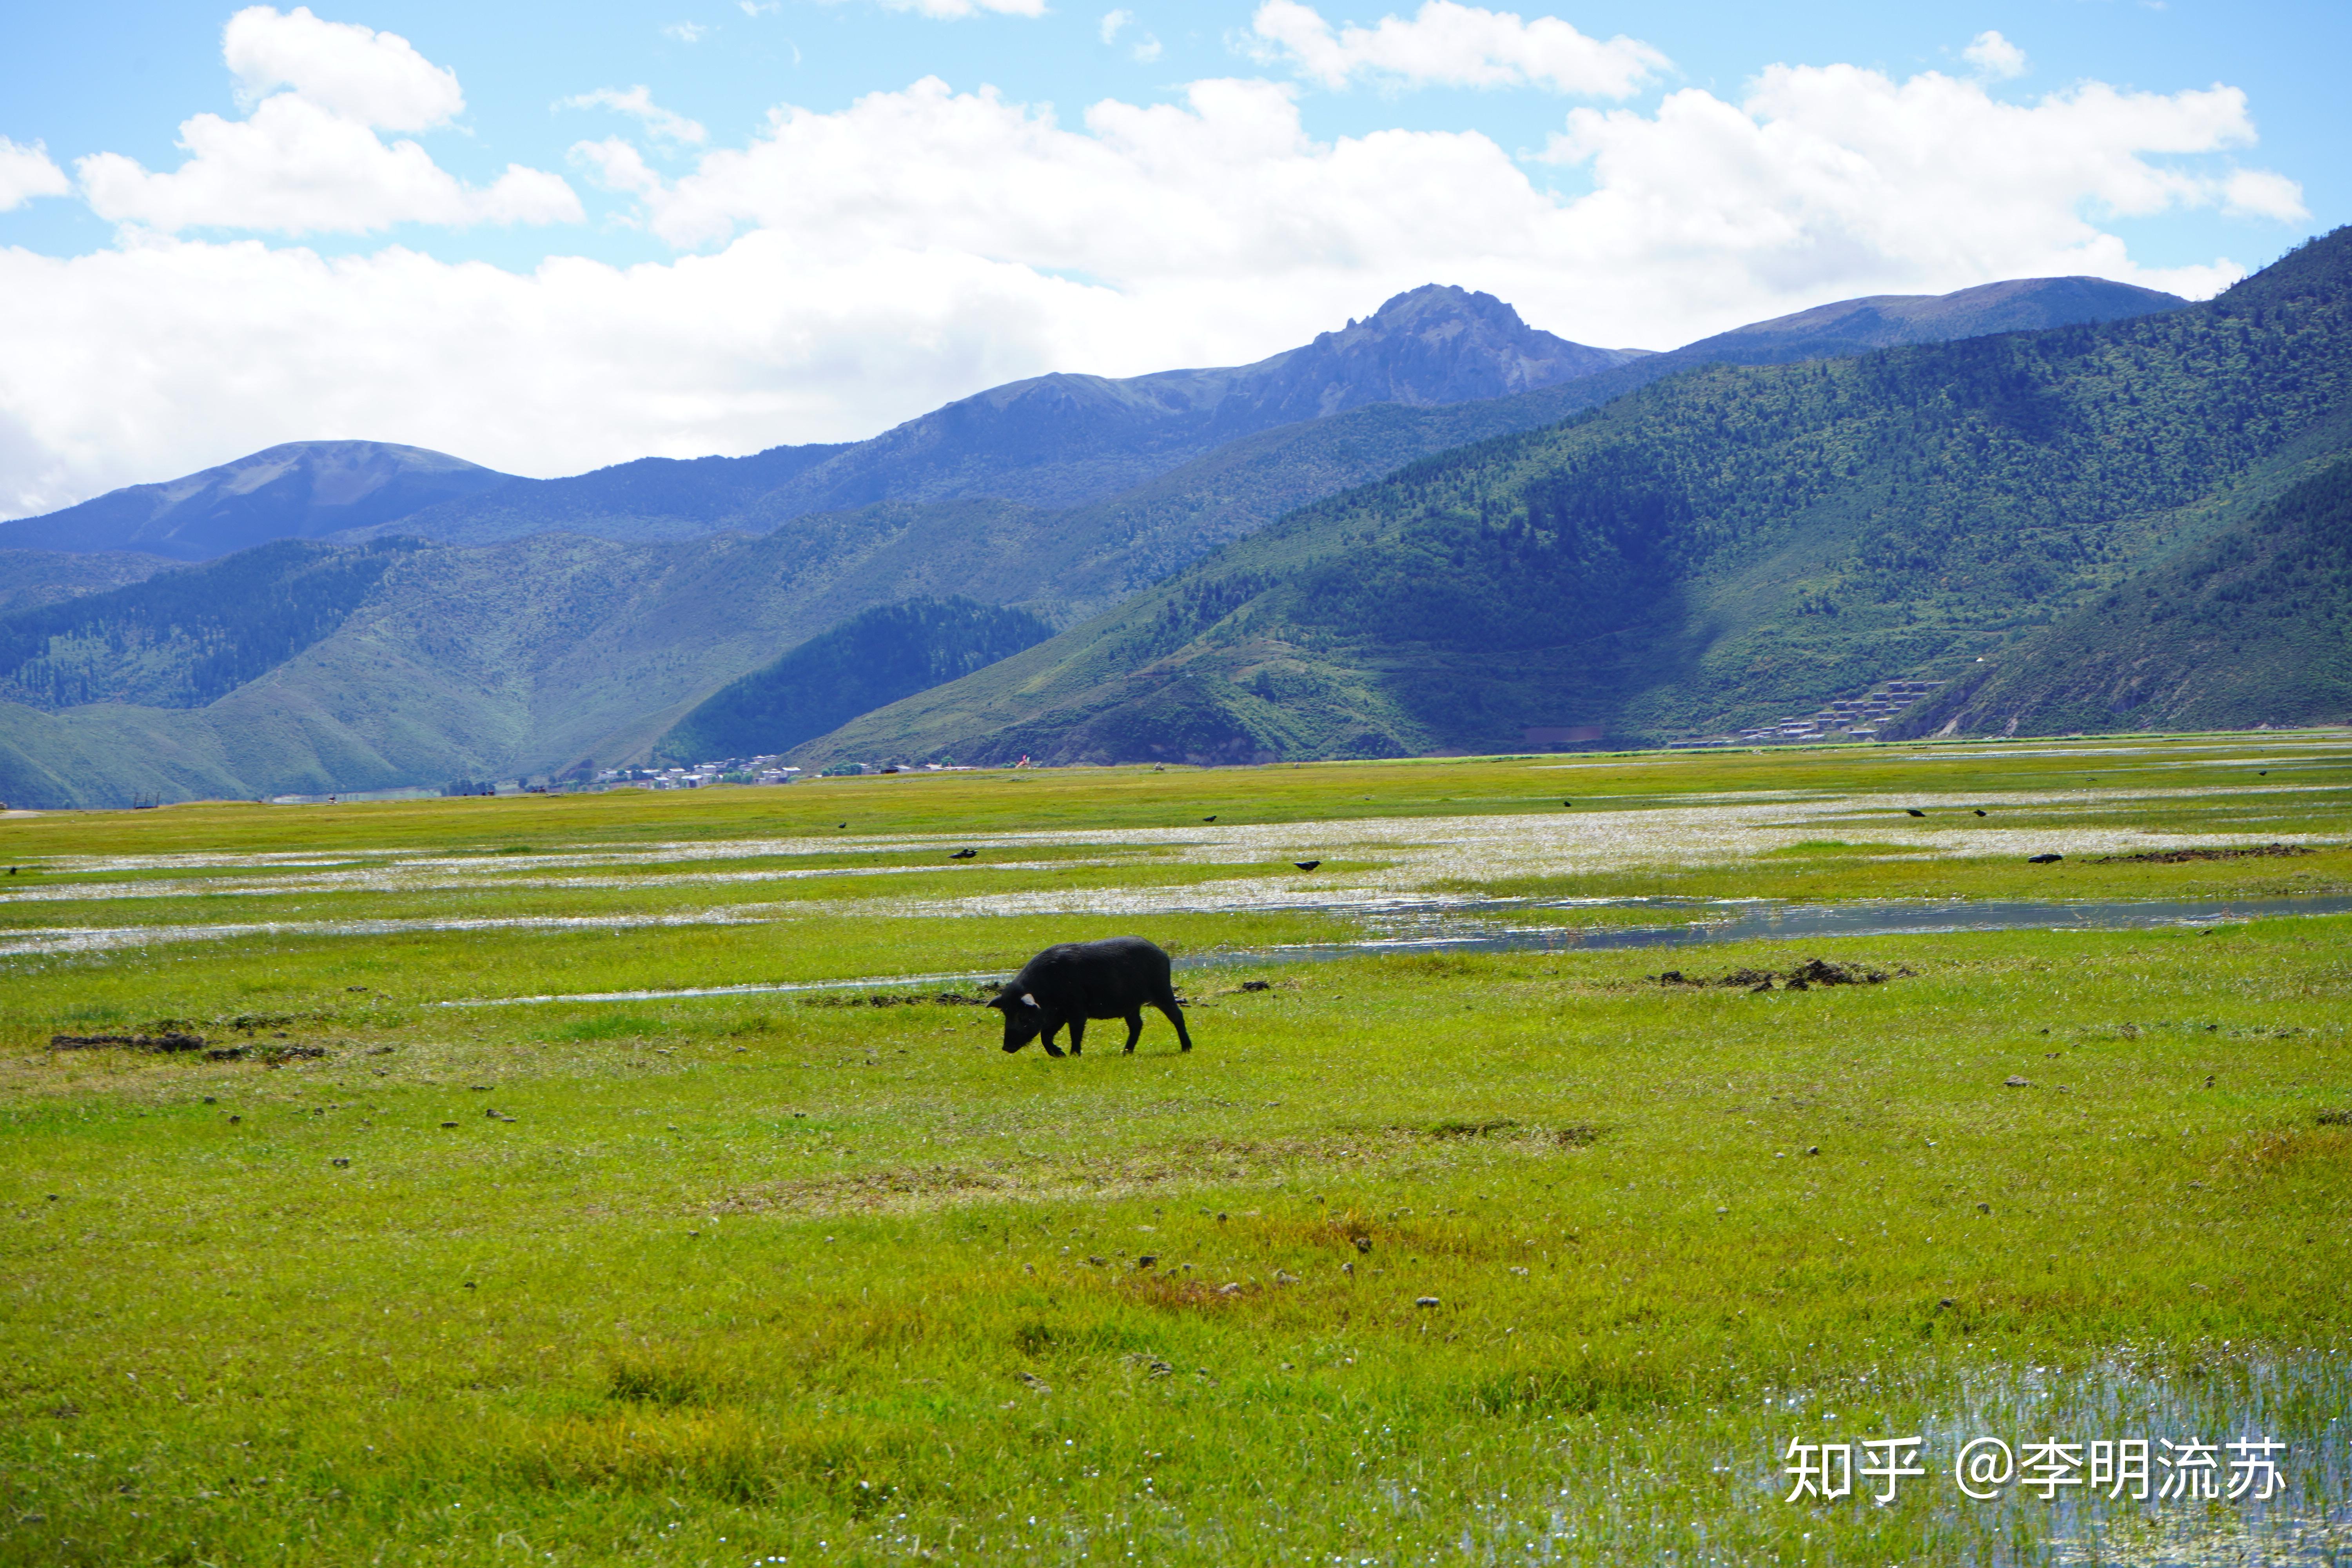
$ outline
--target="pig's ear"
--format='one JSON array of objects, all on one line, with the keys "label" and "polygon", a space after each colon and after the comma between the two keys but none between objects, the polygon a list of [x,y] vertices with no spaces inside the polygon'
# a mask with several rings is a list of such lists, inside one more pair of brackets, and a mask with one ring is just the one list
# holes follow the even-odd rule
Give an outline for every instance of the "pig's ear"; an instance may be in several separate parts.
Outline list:
[{"label": "pig's ear", "polygon": [[1038,1006],[1035,997],[1032,994],[1024,993],[1020,999],[1024,1005],[1034,1009]]},{"label": "pig's ear", "polygon": [[1000,993],[997,996],[993,997],[984,1005],[989,1007],[1002,1010],[1006,1007],[1010,999],[1006,994]]}]

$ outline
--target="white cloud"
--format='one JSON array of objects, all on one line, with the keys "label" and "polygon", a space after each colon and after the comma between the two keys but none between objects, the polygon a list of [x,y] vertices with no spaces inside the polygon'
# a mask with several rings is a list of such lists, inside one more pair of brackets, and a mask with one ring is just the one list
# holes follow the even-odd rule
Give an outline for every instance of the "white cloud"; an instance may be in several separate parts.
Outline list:
[{"label": "white cloud", "polygon": [[649,89],[638,84],[624,91],[606,88],[565,99],[559,107],[584,109],[601,107],[638,118],[645,125],[649,135],[678,144],[699,144],[707,140],[707,130],[698,122],[659,107],[651,100]]},{"label": "white cloud", "polygon": [[[649,230],[692,255],[625,268],[559,258],[525,273],[389,249],[335,260],[250,240],[215,244],[131,231],[106,252],[60,260],[0,248],[0,510],[43,510],[120,484],[172,476],[284,439],[347,436],[414,442],[523,473],[565,473],[650,452],[683,456],[866,435],[984,385],[1057,368],[1123,375],[1178,364],[1235,363],[1299,342],[1403,289],[1436,279],[1494,291],[1538,325],[1588,343],[1666,347],[1744,322],[1860,293],[1941,291],[2004,278],[2085,272],[2204,296],[2240,275],[2230,261],[2160,271],[2137,267],[2104,219],[2196,206],[2275,217],[2301,210],[2293,182],[2263,170],[2209,168],[2253,139],[2243,96],[2228,87],[2159,96],[2086,84],[2024,106],[1994,101],[1979,82],[1837,68],[1773,68],[1737,103],[1695,89],[1670,93],[1654,111],[1575,110],[1552,152],[1591,179],[1585,195],[1555,195],[1483,134],[1393,129],[1322,142],[1306,132],[1294,88],[1256,79],[1197,81],[1174,103],[1097,102],[1074,125],[987,90],[961,94],[931,79],[828,112],[782,107],[746,145],[702,150],[671,180],[619,137],[572,149],[600,185],[629,195]],[[270,98],[322,136],[350,123],[288,92]]]},{"label": "white cloud", "polygon": [[2238,170],[2229,175],[2223,186],[2224,210],[2233,215],[2265,217],[2284,221],[2298,221],[2309,217],[2300,184],[2270,171]]},{"label": "white cloud", "polygon": [[738,0],[739,7],[745,16],[752,17],[778,13],[781,9],[782,0]]},{"label": "white cloud", "polygon": [[68,195],[72,187],[63,171],[47,156],[44,143],[37,142],[27,147],[0,135],[0,212],[9,211],[37,196]]},{"label": "white cloud", "polygon": [[463,111],[464,101],[455,72],[433,66],[402,37],[357,25],[322,21],[303,6],[283,16],[266,5],[237,11],[224,29],[224,58],[240,83],[240,97],[250,105],[283,86],[313,104],[352,122],[394,131],[422,131],[445,122]]},{"label": "white cloud", "polygon": [[1147,34],[1129,48],[1130,57],[1139,63],[1150,63],[1159,58],[1162,51],[1162,47],[1156,36]]},{"label": "white cloud", "polygon": [[1536,86],[1568,94],[1624,99],[1671,62],[1651,46],[1621,35],[1603,43],[1556,17],[1539,16],[1530,22],[1514,13],[1491,11],[1446,0],[1427,0],[1411,21],[1390,15],[1370,28],[1351,24],[1335,30],[1314,8],[1297,0],[1265,0],[1251,20],[1254,37],[1269,56],[1286,56],[1302,77],[1336,89],[1360,76],[1412,85],[1486,88]]},{"label": "white cloud", "polygon": [[191,156],[176,170],[152,173],[128,156],[106,152],[77,160],[76,168],[91,209],[110,221],[173,233],[191,227],[241,228],[292,235],[376,232],[405,221],[451,226],[576,222],[583,216],[577,196],[560,176],[511,163],[487,189],[468,186],[446,171],[414,140],[383,141],[378,130],[426,130],[461,112],[465,104],[455,74],[425,59],[403,37],[352,25],[323,22],[301,6],[286,15],[257,5],[235,14],[224,32],[224,55],[252,109],[242,121],[205,113],[182,122],[180,142]]},{"label": "white cloud", "polygon": [[1123,9],[1116,9],[1105,14],[1100,22],[1098,35],[1103,44],[1109,45],[1115,42],[1119,32],[1136,19],[1132,13]]},{"label": "white cloud", "polygon": [[1979,33],[1962,53],[1962,58],[1989,75],[2004,79],[2021,76],[2029,69],[2029,62],[2023,50],[2007,39],[1997,29]]},{"label": "white cloud", "polygon": [[680,22],[666,25],[660,30],[663,35],[676,41],[690,45],[698,43],[712,29],[704,25],[689,22]]}]

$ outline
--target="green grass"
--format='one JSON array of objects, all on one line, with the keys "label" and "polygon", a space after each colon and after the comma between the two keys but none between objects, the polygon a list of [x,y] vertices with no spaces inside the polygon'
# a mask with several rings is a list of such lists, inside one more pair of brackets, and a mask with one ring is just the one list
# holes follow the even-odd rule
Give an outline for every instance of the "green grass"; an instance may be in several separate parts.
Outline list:
[{"label": "green grass", "polygon": [[[2294,918],[2200,930],[1976,933],[1637,952],[1388,955],[1190,972],[1192,1055],[1154,1018],[1133,1058],[1099,1025],[1083,1058],[1005,1057],[967,984],[467,1008],[453,998],[1009,969],[1045,942],[1131,926],[1184,952],[1339,939],[1348,921],[1310,910],[880,917],[809,902],[764,925],[257,938],[0,962],[0,1562],[108,1563],[1528,1561],[1948,1563],[2352,1556],[2347,1185],[2352,1152],[2346,1026],[2352,917]],[[1181,825],[1211,790],[1236,811],[1447,810],[1531,787],[1521,763],[864,782],[819,788],[268,812],[217,809],[6,820],[7,858],[652,843],[755,837],[854,797],[908,830]],[[1962,1437],[2232,1437],[2252,1430],[2287,1440],[2290,1492],[2267,1510],[1962,1500],[1948,1469]],[[1876,896],[1930,882],[2008,897],[1993,870],[1873,831],[1693,873],[1716,892]],[[1919,1434],[1935,1473],[1887,1507],[1782,1503],[1788,1442]],[[2297,859],[2059,868],[2064,897],[2174,897],[2344,875],[2333,848]],[[1624,792],[1662,805],[1732,787],[1821,789],[1859,758],[1612,761]],[[1805,992],[1660,984],[1818,957],[1895,976]],[[172,1019],[246,1059],[45,1048],[49,1033],[135,1033]],[[12,921],[75,923],[83,906],[16,905]],[[1931,791],[1934,752],[1877,763]],[[446,896],[447,915],[509,907],[489,890]],[[158,916],[212,919],[194,893]]]}]

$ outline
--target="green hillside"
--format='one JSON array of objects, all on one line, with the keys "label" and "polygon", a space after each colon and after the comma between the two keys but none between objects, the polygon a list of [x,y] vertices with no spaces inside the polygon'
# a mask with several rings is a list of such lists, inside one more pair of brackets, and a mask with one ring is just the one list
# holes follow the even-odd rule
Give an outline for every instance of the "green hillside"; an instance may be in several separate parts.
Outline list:
[{"label": "green hillside", "polygon": [[961,597],[919,598],[866,610],[728,685],[691,710],[653,749],[656,761],[680,763],[780,752],[831,731],[852,718],[921,690],[945,684],[1046,639],[1054,629],[1033,615]]},{"label": "green hillside", "polygon": [[1554,428],[1502,437],[1413,464],[1383,481],[1314,505],[1211,556],[1116,609],[986,671],[854,722],[804,755],[1081,759],[1304,757],[1517,748],[1528,727],[1591,727],[1618,742],[1733,731],[1895,676],[1960,678],[2019,637],[2072,615],[2168,550],[2228,528],[2352,445],[2352,233],[2339,230],[2204,305],[2160,315],[1780,367],[1708,367],[1649,387]]},{"label": "green hillside", "polygon": [[1906,734],[1945,732],[2043,735],[2082,731],[2352,722],[2352,461],[2340,461],[2294,488],[2247,522],[2188,549],[2137,576],[1990,667],[1991,674],[1937,694],[1903,728]]}]

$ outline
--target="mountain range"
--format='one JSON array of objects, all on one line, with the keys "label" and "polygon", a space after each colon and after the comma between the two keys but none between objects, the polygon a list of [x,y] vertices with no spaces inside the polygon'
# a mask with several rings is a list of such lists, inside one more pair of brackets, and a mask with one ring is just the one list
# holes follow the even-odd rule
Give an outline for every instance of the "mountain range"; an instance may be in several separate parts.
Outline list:
[{"label": "mountain range", "polygon": [[[1308,531],[1434,462],[1448,472],[1517,449],[1527,464],[1568,455],[1545,445],[1601,421],[1615,430],[1684,406],[1691,386],[1717,387],[1717,425],[1801,421],[1817,412],[1741,368],[1977,332],[2036,333],[2120,320],[2149,326],[2184,313],[2176,298],[2090,279],[2036,279],[1934,297],[1852,300],[1654,355],[1586,349],[1531,329],[1491,297],[1432,287],[1397,297],[1368,319],[1253,366],[1136,378],[1043,377],[966,399],[863,444],[777,448],[748,458],[648,459],[565,480],[524,480],[398,447],[371,469],[344,443],[320,444],[321,475],[385,475],[372,486],[289,483],[283,447],[167,486],[142,487],[0,530],[0,544],[38,538],[47,551],[0,549],[0,797],[57,804],[365,788],[466,777],[562,774],[645,758],[725,687],[764,668],[824,670],[825,658],[781,658],[864,614],[921,598],[1011,605],[1064,630],[1058,637],[803,744],[811,757],[883,749],[979,757],[1015,732],[1040,756],[1129,754],[1127,740],[1105,748],[1097,692],[1070,708],[1068,673],[1118,663],[1101,632],[1181,600],[1197,614]],[[1283,731],[1234,707],[1172,754],[1218,756],[1433,749],[1503,736],[1561,717],[1559,695],[1530,707],[1476,676],[1464,695],[1496,716],[1480,724],[1344,723]],[[1160,650],[1115,678],[1198,715],[1196,660]],[[167,572],[160,554],[199,555],[268,503],[294,550],[276,545]],[[121,568],[97,574],[53,543],[78,515]],[[1767,703],[1854,673],[1834,662],[1759,683]],[[942,643],[908,666],[947,676],[976,656]],[[1053,700],[1014,700],[1015,673],[1052,668]],[[1360,517],[1351,532],[1369,572],[1393,542]],[[1271,664],[1250,674],[1278,710],[1313,708],[1312,691],[1286,702]],[[1676,724],[1705,706],[1653,702],[1645,725]],[[936,630],[978,622],[935,616],[908,622]]]},{"label": "mountain range", "polygon": [[[2145,655],[2160,644],[2203,722],[2307,722],[2352,717],[2340,685],[2213,680],[2212,666],[2311,630],[2292,573],[2327,582],[2348,545],[2326,510],[2263,510],[2352,450],[2352,231],[2339,230],[2202,305],[2126,319],[1778,365],[1715,364],[1660,381],[1560,423],[1454,449],[1293,512],[1022,655],[858,719],[795,753],[807,764],[853,757],[1223,762],[1513,749],[1563,731],[1617,745],[1731,733],[1899,675],[1975,690],[1985,664],[2004,671],[1945,719],[1961,732],[1997,714],[2012,733],[2164,721],[2109,663],[2105,685],[2074,659],[2120,646],[2094,623],[2103,613],[2128,622]],[[2192,644],[2188,621],[2146,609],[2218,579],[2206,625],[2237,629]],[[2257,531],[2271,515],[2306,518],[2293,551]]]}]

